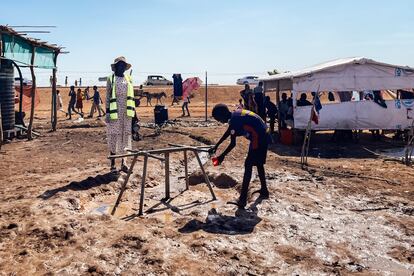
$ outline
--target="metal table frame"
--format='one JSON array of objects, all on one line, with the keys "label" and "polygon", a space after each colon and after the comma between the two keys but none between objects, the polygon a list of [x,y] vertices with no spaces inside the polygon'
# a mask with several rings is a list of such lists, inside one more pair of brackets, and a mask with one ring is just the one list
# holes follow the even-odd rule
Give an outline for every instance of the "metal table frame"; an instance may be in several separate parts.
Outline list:
[{"label": "metal table frame", "polygon": [[[112,155],[108,156],[109,160],[128,157],[134,157],[121,188],[120,192],[111,213],[113,216],[120,202],[130,177],[136,164],[138,157],[143,156],[144,158],[142,177],[140,194],[139,205],[139,216],[143,215],[143,208],[147,170],[148,158],[153,158],[163,162],[165,162],[165,196],[163,200],[170,199],[170,153],[183,152],[185,175],[186,190],[189,189],[188,166],[188,152],[193,152],[197,160],[210,192],[213,200],[217,200],[208,177],[205,171],[198,152],[207,152],[211,146],[189,146],[173,144],[168,144],[173,147],[160,149],[137,151],[128,150],[129,153],[118,155]],[[163,154],[165,157],[158,156]]]}]

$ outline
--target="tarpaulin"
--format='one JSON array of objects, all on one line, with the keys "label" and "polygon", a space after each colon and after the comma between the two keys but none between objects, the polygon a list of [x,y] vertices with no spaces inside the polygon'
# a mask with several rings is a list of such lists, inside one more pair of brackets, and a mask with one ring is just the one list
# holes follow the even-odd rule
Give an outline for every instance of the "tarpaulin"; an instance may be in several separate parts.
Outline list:
[{"label": "tarpaulin", "polygon": [[[31,106],[32,86],[30,85],[24,85],[23,88],[23,93],[22,110],[26,112],[30,110]],[[15,86],[16,96],[16,102],[17,106],[20,99],[20,86]],[[35,103],[35,108],[39,103],[40,105],[40,98],[38,94],[36,92]],[[17,110],[18,110],[18,108],[14,108]]]},{"label": "tarpaulin", "polygon": [[[333,129],[352,130],[379,129],[387,129],[391,130],[400,129],[404,129],[410,127],[414,118],[414,112],[413,108],[414,104],[414,99],[402,100],[389,100],[385,101],[387,108],[381,106],[373,101],[353,101],[340,103],[324,104],[322,109],[319,111],[318,124],[312,123],[312,130],[329,130]],[[309,121],[309,115],[313,106],[302,106],[300,107],[295,107],[294,114],[294,127],[297,129],[306,129]]]},{"label": "tarpaulin", "polygon": [[192,77],[194,78],[187,78],[183,83],[183,99],[189,96],[192,91],[198,89],[201,85],[202,81],[197,77]]},{"label": "tarpaulin", "polygon": [[[29,42],[24,39],[20,37],[6,34],[2,34],[2,39],[4,47],[4,57],[27,65],[31,65],[31,59],[33,50],[32,46]],[[55,54],[52,50],[39,46],[35,47],[35,53],[34,66],[41,68],[50,69],[55,66],[54,61]]]}]

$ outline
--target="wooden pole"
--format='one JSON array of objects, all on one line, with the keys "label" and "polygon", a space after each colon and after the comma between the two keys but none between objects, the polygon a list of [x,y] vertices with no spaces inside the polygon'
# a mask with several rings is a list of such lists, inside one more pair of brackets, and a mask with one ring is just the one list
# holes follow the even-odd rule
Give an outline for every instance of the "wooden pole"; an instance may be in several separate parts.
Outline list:
[{"label": "wooden pole", "polygon": [[2,120],[1,107],[1,103],[0,106],[0,150],[3,143],[3,133]]},{"label": "wooden pole", "polygon": [[170,177],[169,160],[169,152],[166,152],[165,155],[165,197],[164,199],[166,200],[170,198]]},{"label": "wooden pole", "polygon": [[278,109],[278,134],[280,137],[281,127],[281,121],[280,104],[280,82],[278,79],[277,83],[276,98],[276,105]]},{"label": "wooden pole", "polygon": [[205,121],[209,120],[208,119],[208,114],[207,116],[208,110],[207,112],[208,104],[208,83],[207,70],[205,73]]},{"label": "wooden pole", "polygon": [[139,207],[139,211],[138,215],[140,216],[143,215],[143,207],[144,199],[145,185],[147,170],[147,164],[148,158],[147,154],[144,158],[143,170],[141,186],[140,198]]},{"label": "wooden pole", "polygon": [[33,46],[32,49],[33,52],[32,53],[30,70],[31,74],[32,81],[31,98],[31,109],[30,118],[29,122],[27,136],[28,134],[28,140],[32,140],[33,139],[32,132],[33,127],[33,123],[35,108],[36,81],[36,77],[34,72],[34,68],[35,52],[36,47]]},{"label": "wooden pole", "polygon": [[57,127],[57,100],[56,81],[56,75],[57,69],[56,65],[57,61],[57,57],[58,53],[55,52],[54,62],[54,66],[52,74],[52,112],[52,131],[56,131]]}]

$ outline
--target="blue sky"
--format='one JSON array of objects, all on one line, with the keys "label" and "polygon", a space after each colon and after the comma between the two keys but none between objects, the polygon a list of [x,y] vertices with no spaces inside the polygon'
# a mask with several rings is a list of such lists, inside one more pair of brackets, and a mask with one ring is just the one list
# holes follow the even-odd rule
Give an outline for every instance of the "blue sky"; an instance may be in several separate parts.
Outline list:
[{"label": "blue sky", "polygon": [[[37,1],[21,0],[17,2],[4,0],[1,4],[0,24],[19,25],[56,25],[51,34],[31,35],[64,46],[71,53],[58,57],[59,83],[68,75],[70,81],[80,77],[88,84],[96,83],[98,77],[110,73],[109,65],[116,56],[124,55],[132,65],[135,82],[140,84],[149,73],[160,73],[171,79],[172,72],[182,72],[184,77],[192,75],[203,77],[204,71],[209,71],[209,83],[233,84],[237,78],[247,74],[265,75],[267,70],[278,69],[282,71],[297,69],[332,59],[353,56],[364,56],[391,63],[414,66],[414,0],[383,1],[365,0],[330,1],[326,0],[293,1],[259,0],[255,1],[229,0],[192,1],[188,0],[105,1],[89,0],[58,1],[47,0]],[[39,69],[39,81],[46,85],[50,73]]]}]

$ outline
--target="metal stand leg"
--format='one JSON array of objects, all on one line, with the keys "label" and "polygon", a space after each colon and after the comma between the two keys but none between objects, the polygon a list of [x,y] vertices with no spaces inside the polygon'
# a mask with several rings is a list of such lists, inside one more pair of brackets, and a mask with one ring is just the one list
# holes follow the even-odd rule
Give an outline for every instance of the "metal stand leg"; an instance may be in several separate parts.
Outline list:
[{"label": "metal stand leg", "polygon": [[139,207],[139,211],[138,215],[140,216],[143,215],[143,211],[144,195],[145,185],[147,170],[147,165],[148,157],[146,154],[144,158],[143,170],[141,186],[140,198]]},{"label": "metal stand leg", "polygon": [[194,153],[196,157],[199,164],[201,170],[205,178],[206,183],[209,189],[212,196],[213,200],[216,200],[216,197],[212,188],[211,184],[207,175],[205,172],[203,165],[197,151],[194,151]]},{"label": "metal stand leg", "polygon": [[166,200],[170,198],[170,178],[169,159],[169,154],[167,151],[165,154],[165,197],[164,199]]},{"label": "metal stand leg", "polygon": [[126,187],[127,184],[129,180],[131,174],[132,174],[134,166],[135,166],[138,156],[134,156],[133,160],[127,174],[123,184],[122,185],[121,190],[115,204],[113,209],[112,210],[111,215],[114,215],[115,211],[119,204]]},{"label": "metal stand leg", "polygon": [[186,189],[187,191],[189,188],[189,184],[188,169],[188,164],[187,151],[184,151],[184,159],[185,173]]}]

